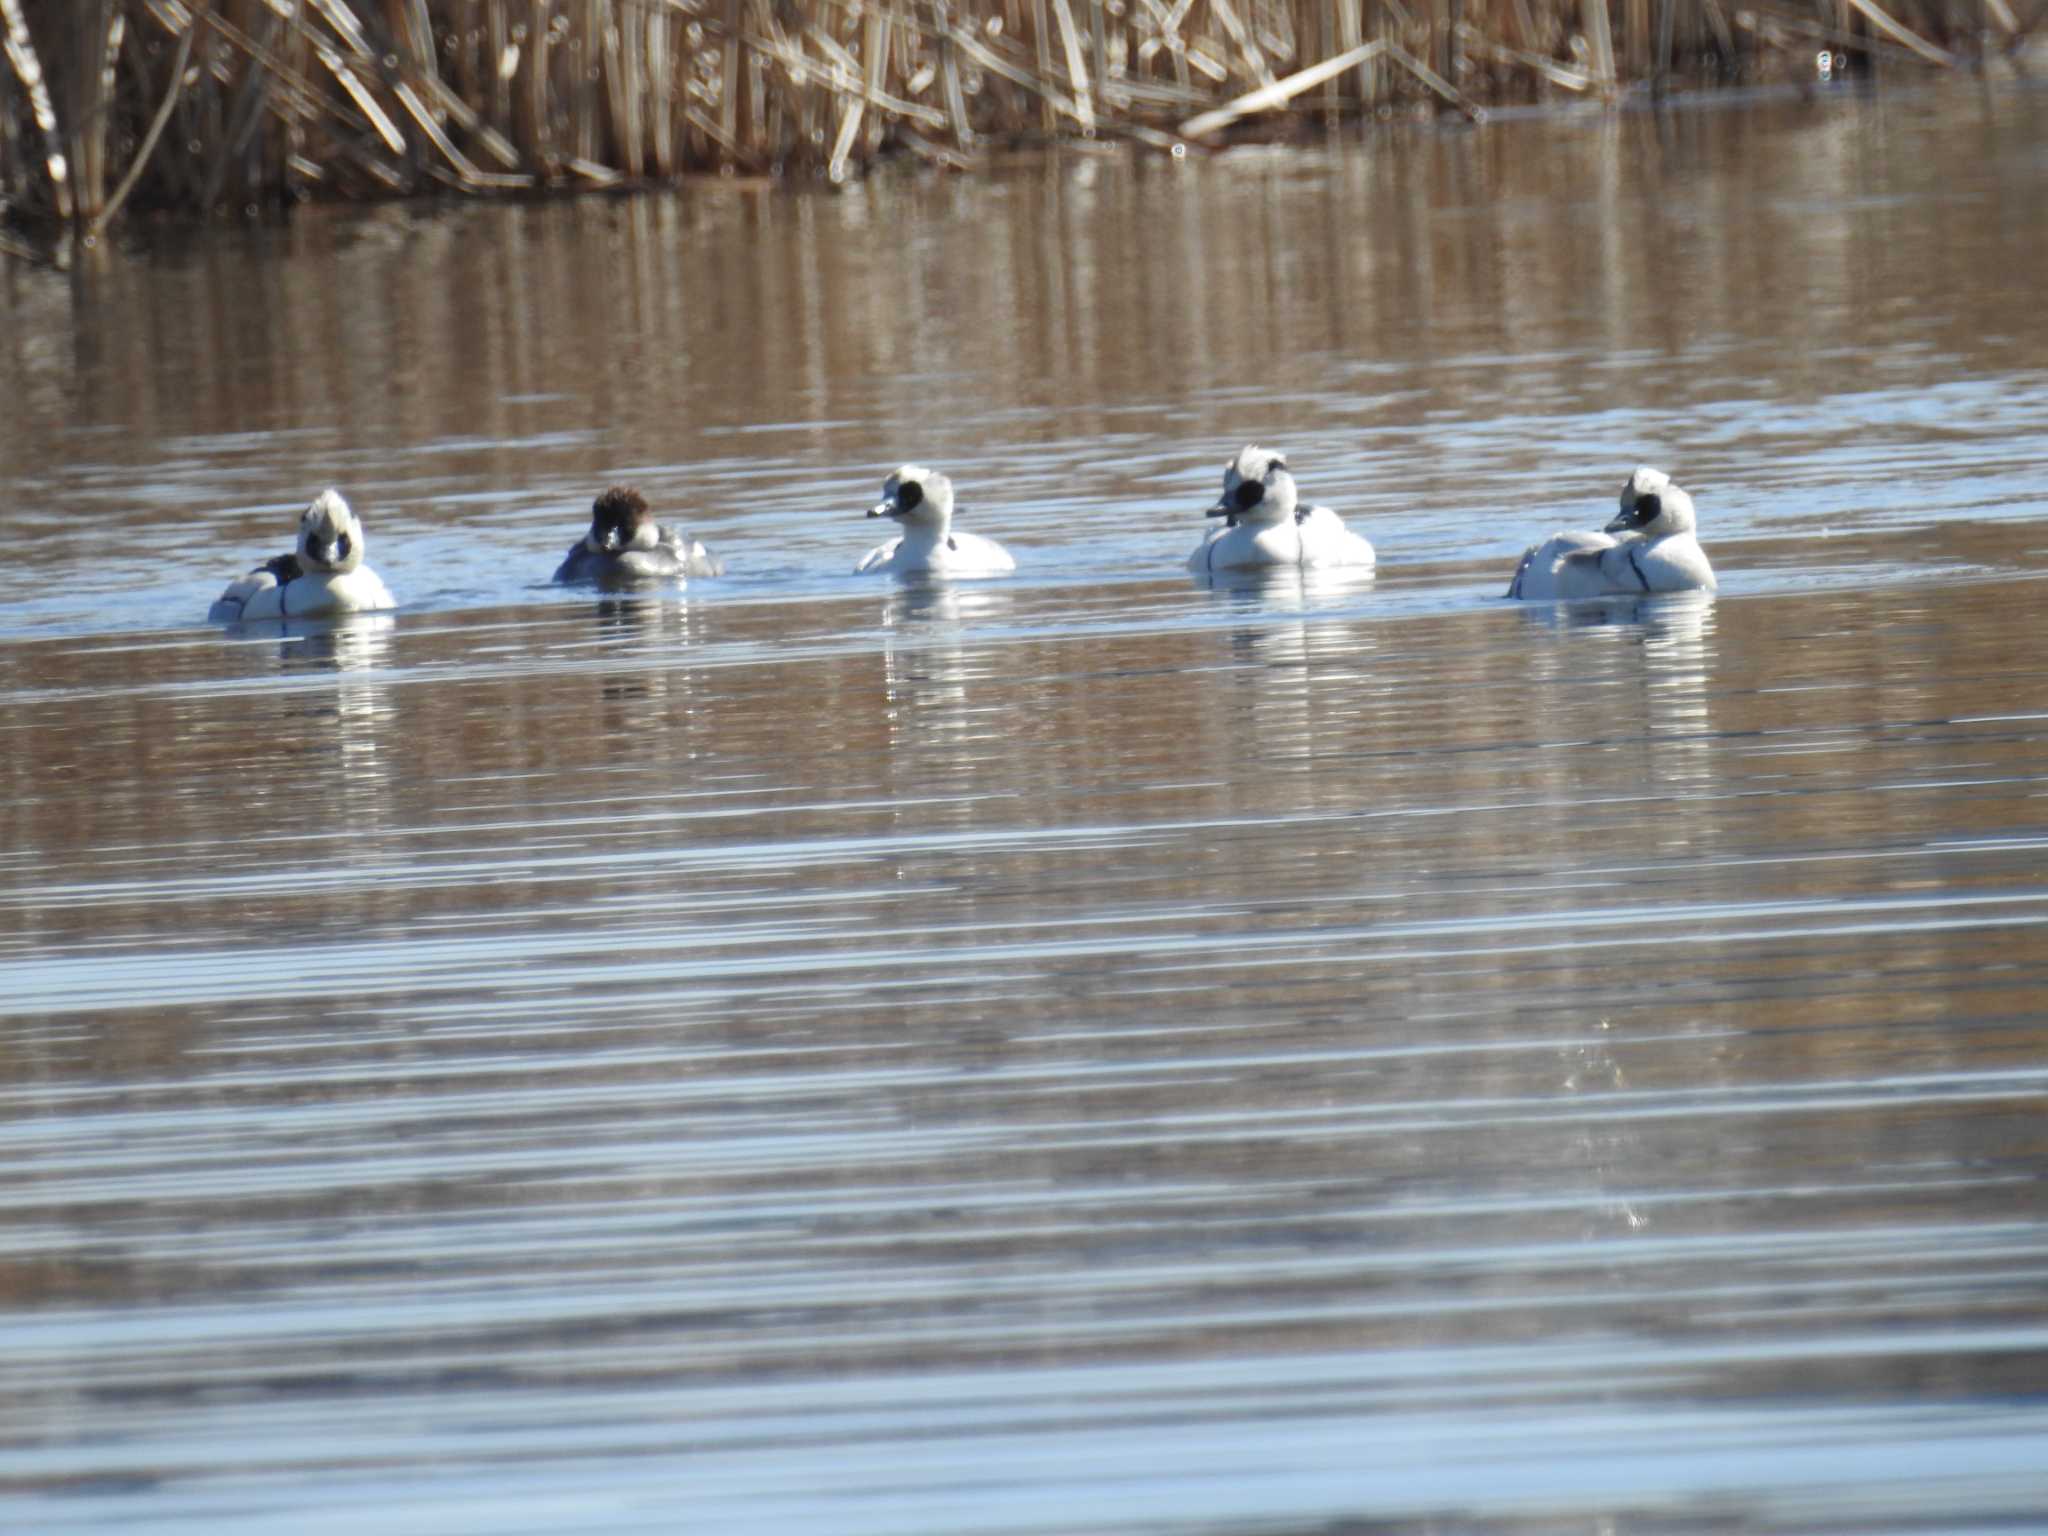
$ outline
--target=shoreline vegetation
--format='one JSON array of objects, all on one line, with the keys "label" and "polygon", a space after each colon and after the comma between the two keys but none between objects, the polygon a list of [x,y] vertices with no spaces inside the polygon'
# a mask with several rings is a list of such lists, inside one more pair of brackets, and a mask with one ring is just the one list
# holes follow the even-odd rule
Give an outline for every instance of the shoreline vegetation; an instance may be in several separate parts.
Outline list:
[{"label": "shoreline vegetation", "polygon": [[2010,74],[2048,10],[2048,0],[0,0],[0,252],[37,260],[97,243],[122,215],[150,209],[192,216],[319,198],[517,194],[658,184],[698,173],[813,175],[842,182],[888,154],[966,168],[989,148],[1071,140],[1129,140],[1173,154],[1398,114],[1455,113],[1476,120],[1490,106],[1662,91],[1674,83],[1800,79],[1893,66]]}]

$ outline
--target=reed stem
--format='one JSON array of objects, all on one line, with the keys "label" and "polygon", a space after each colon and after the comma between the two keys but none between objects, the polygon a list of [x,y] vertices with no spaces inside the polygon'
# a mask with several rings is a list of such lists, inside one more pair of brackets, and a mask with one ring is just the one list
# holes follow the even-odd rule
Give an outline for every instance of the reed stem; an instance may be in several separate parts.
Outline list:
[{"label": "reed stem", "polygon": [[1813,39],[1842,39],[1869,63],[1952,70],[2021,46],[2043,19],[2048,0],[1751,0],[1736,12],[1719,0],[578,0],[0,0],[0,207],[14,231],[1,249],[18,253],[38,226],[98,236],[129,206],[204,212],[225,204],[308,195],[379,196],[443,187],[464,193],[634,183],[711,170],[812,170],[838,181],[896,147],[959,165],[980,146],[1067,132],[1169,146],[1306,122],[1342,123],[1397,101],[1433,102],[1473,116],[1486,101],[1538,101],[1557,91],[1652,89],[1704,72],[1726,79],[1745,48],[1752,73],[1810,69]]}]

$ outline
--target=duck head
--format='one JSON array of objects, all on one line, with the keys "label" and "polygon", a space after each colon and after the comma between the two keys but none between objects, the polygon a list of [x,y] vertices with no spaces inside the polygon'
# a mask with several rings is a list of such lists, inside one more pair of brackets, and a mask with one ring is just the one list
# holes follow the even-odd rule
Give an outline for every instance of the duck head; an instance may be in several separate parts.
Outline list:
[{"label": "duck head", "polygon": [[1207,517],[1227,517],[1231,524],[1282,524],[1294,516],[1299,493],[1282,453],[1248,444],[1225,469],[1222,498],[1206,512]]},{"label": "duck head", "polygon": [[1697,524],[1691,497],[1664,473],[1647,465],[1635,469],[1620,494],[1618,515],[1606,525],[1605,531],[1611,534],[1635,533],[1653,538],[1694,531]]},{"label": "duck head", "polygon": [[953,509],[953,490],[949,479],[943,474],[915,464],[905,464],[884,481],[882,501],[868,510],[867,517],[890,517],[908,529],[922,527],[942,536],[950,522]]},{"label": "duck head", "polygon": [[654,548],[660,540],[659,527],[645,498],[634,488],[616,485],[609,488],[593,501],[590,528],[584,539],[585,547],[593,554],[614,554],[629,550]]},{"label": "duck head", "polygon": [[364,557],[364,538],[361,526],[348,504],[337,490],[330,488],[321,493],[300,517],[297,556],[304,566],[315,570],[338,574],[354,570],[361,565]]}]

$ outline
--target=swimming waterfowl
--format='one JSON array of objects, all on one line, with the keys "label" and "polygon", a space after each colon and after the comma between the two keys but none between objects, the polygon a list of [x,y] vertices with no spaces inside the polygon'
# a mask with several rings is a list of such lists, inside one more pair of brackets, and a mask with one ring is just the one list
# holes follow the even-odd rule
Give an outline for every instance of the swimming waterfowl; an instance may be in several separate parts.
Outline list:
[{"label": "swimming waterfowl", "polygon": [[724,575],[724,563],[695,538],[657,523],[645,498],[633,487],[613,485],[593,501],[589,531],[571,547],[552,578],[557,583],[592,583],[610,585]]},{"label": "swimming waterfowl", "polygon": [[1212,531],[1188,559],[1188,567],[1196,572],[1265,567],[1372,567],[1376,556],[1370,541],[1348,529],[1339,515],[1326,506],[1299,506],[1297,487],[1282,453],[1248,444],[1225,468],[1223,496],[1205,515],[1225,518],[1225,525]]},{"label": "swimming waterfowl", "polygon": [[272,559],[231,583],[209,609],[209,622],[221,623],[284,618],[318,617],[393,608],[393,597],[375,572],[364,564],[365,540],[361,524],[339,491],[329,487],[301,515],[296,549]]},{"label": "swimming waterfowl", "polygon": [[1692,498],[1663,472],[1642,465],[1634,470],[1620,494],[1618,515],[1601,531],[1560,532],[1524,553],[1505,595],[1511,599],[1549,600],[1717,589],[1715,575],[1696,537],[1696,521]]},{"label": "swimming waterfowl", "polygon": [[855,567],[855,572],[906,575],[925,574],[969,577],[1007,574],[1016,570],[1015,561],[1004,548],[990,539],[952,529],[953,489],[946,475],[915,464],[904,464],[883,483],[883,500],[867,511],[867,517],[891,517],[904,529],[901,535],[869,551]]}]

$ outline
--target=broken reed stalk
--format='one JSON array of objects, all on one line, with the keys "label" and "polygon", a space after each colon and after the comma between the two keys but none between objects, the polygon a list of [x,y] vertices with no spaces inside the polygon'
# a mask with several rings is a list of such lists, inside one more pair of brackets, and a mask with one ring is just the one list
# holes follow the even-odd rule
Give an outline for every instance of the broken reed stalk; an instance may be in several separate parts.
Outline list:
[{"label": "broken reed stalk", "polygon": [[2019,49],[2044,11],[1999,0],[1786,0],[1731,9],[1722,0],[1051,0],[0,0],[0,209],[20,230],[48,222],[96,239],[125,206],[200,211],[312,195],[389,195],[440,186],[469,194],[550,186],[608,186],[706,171],[816,170],[838,181],[891,149],[954,165],[976,146],[1064,135],[1121,137],[1168,148],[1247,130],[1444,104],[1471,117],[1486,103],[1659,84],[1672,77],[1754,78],[1828,38],[1870,59],[1948,69]]}]

